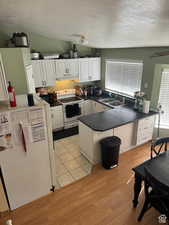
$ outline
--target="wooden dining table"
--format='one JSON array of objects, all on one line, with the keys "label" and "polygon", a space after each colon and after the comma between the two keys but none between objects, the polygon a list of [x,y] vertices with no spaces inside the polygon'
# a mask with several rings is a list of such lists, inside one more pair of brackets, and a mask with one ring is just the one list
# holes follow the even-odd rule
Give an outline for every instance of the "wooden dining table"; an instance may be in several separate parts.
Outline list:
[{"label": "wooden dining table", "polygon": [[133,207],[137,207],[139,195],[142,187],[142,183],[144,182],[145,178],[145,172],[144,168],[146,167],[151,172],[152,176],[159,180],[162,183],[169,187],[169,151],[165,151],[167,152],[164,152],[154,158],[147,160],[141,164],[132,169],[134,171],[135,175],[134,192]]}]

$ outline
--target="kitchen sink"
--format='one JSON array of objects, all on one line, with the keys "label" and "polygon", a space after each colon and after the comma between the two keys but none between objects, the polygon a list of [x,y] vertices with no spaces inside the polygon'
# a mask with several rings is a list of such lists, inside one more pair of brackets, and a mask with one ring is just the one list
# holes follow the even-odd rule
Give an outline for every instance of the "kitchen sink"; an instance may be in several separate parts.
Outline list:
[{"label": "kitchen sink", "polygon": [[115,107],[117,106],[121,106],[125,104],[121,101],[117,100],[116,100],[113,98],[102,98],[104,99],[99,99],[99,101],[107,105]]},{"label": "kitchen sink", "polygon": [[116,106],[124,105],[124,103],[119,101],[115,101],[117,100],[114,101],[109,103],[109,105]]},{"label": "kitchen sink", "polygon": [[102,98],[104,99],[99,99],[100,102],[106,103],[113,102],[115,100],[112,98]]}]

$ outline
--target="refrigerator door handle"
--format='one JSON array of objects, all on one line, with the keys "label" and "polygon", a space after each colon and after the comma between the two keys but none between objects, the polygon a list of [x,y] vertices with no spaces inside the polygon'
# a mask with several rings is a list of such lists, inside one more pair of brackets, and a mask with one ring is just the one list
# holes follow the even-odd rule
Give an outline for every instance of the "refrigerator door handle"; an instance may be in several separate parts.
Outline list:
[{"label": "refrigerator door handle", "polygon": [[21,130],[22,140],[24,151],[27,152],[26,141],[23,129],[23,125],[21,121],[20,124],[19,123]]}]

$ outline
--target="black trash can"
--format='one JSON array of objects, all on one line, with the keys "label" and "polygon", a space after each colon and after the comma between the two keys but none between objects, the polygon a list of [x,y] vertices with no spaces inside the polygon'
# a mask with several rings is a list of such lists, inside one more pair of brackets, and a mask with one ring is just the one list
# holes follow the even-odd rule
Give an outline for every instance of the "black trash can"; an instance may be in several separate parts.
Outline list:
[{"label": "black trash can", "polygon": [[119,157],[119,152],[120,148],[121,140],[119,137],[115,136],[110,136],[105,138],[100,141],[101,146],[101,150],[102,166],[106,169],[110,169],[116,167],[118,165]]}]

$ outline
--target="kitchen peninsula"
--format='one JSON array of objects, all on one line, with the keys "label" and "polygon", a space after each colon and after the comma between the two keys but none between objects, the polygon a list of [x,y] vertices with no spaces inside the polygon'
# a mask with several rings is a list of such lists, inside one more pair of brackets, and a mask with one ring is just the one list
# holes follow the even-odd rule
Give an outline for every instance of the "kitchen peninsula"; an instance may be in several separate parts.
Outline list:
[{"label": "kitchen peninsula", "polygon": [[127,151],[135,147],[145,143],[152,139],[155,117],[157,113],[155,112],[150,112],[146,114],[138,112],[131,108],[126,106],[120,106],[115,108],[85,116],[81,117],[79,120],[79,132],[81,153],[87,157],[89,161],[93,164],[97,164],[101,161],[100,154],[100,146],[99,141],[105,137],[114,135],[119,137],[122,141],[120,149],[120,153]]}]

